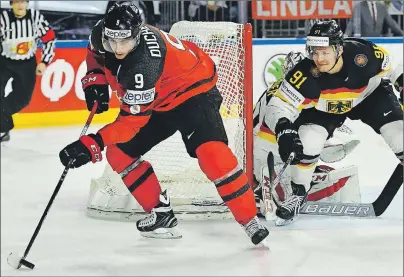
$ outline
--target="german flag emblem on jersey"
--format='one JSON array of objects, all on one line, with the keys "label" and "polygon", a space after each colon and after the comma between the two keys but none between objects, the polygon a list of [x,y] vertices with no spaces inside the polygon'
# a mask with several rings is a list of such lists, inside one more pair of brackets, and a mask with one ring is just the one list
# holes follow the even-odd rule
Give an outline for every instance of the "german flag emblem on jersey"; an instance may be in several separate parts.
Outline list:
[{"label": "german flag emblem on jersey", "polygon": [[351,110],[353,105],[353,100],[328,100],[326,104],[327,106],[327,111],[328,113],[339,114],[343,114]]}]

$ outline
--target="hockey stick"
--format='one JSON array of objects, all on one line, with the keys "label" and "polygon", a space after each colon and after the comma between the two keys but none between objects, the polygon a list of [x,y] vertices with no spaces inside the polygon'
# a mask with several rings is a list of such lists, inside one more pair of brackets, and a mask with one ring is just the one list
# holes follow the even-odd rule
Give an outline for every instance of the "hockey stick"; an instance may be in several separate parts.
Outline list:
[{"label": "hockey stick", "polygon": [[361,203],[357,204],[353,203],[340,203],[308,202],[301,207],[300,212],[302,214],[320,215],[337,216],[367,217],[377,217],[383,214],[386,210],[394,198],[403,183],[403,164],[399,163],[378,198],[373,203]]},{"label": "hockey stick", "polygon": [[[36,266],[32,263],[27,261],[26,258],[40,230],[50,208],[63,183],[66,176],[74,160],[71,160],[65,168],[50,199],[35,230],[24,253],[23,257],[20,257],[19,255],[11,253],[9,255],[7,261],[10,266],[16,269],[18,269],[23,265],[28,268],[32,269]],[[80,135],[80,137],[84,135],[89,127],[98,106],[98,102],[96,100]]]},{"label": "hockey stick", "polygon": [[[287,160],[282,167],[279,172],[276,178],[275,177],[274,161],[274,157],[272,152],[269,152],[267,158],[267,162],[270,181],[270,184],[264,182],[262,186],[262,194],[264,205],[264,215],[266,219],[266,220],[270,220],[270,216],[273,209],[272,207],[271,200],[272,196],[278,197],[276,193],[272,193],[272,190],[276,190],[275,189],[276,184],[278,184],[287,168],[293,160],[295,156],[295,153],[293,152],[290,154]],[[279,198],[278,201],[279,203]]]}]

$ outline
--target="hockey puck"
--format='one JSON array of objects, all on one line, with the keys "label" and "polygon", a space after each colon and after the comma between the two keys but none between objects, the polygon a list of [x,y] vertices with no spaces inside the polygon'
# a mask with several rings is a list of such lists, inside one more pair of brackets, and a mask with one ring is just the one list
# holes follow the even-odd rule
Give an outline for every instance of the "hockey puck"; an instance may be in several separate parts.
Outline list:
[{"label": "hockey puck", "polygon": [[16,269],[20,269],[21,267],[21,265],[23,265],[28,268],[32,269],[36,266],[22,258],[18,255],[14,253],[10,253],[10,254],[7,259],[8,264],[13,268]]}]

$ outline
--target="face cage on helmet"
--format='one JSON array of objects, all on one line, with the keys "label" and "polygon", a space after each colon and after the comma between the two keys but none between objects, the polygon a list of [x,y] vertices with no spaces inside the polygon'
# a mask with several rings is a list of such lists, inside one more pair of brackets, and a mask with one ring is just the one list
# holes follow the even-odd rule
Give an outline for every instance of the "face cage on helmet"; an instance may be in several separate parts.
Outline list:
[{"label": "face cage on helmet", "polygon": [[[105,50],[109,52],[114,53],[116,52],[116,48],[114,51],[114,47],[112,42],[109,40],[110,38],[103,35],[102,38],[102,43]],[[131,51],[135,50],[140,43],[140,30],[136,35],[136,36],[131,38],[131,37],[124,39],[129,41],[126,43],[131,43],[132,45],[130,52]]]}]

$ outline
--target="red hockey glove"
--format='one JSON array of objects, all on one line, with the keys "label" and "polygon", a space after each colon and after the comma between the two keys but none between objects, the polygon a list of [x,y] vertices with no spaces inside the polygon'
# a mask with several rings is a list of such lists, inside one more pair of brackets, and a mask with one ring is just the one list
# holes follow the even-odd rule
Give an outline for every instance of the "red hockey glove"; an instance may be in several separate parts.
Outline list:
[{"label": "red hockey glove", "polygon": [[104,148],[103,142],[101,137],[98,133],[97,135],[92,134],[83,136],[78,140],[70,144],[63,149],[59,154],[60,160],[63,165],[67,166],[71,159],[73,161],[72,167],[77,168],[91,161],[94,163],[102,160],[102,152]]}]

